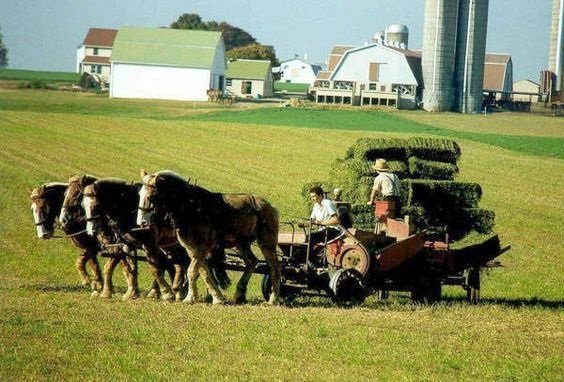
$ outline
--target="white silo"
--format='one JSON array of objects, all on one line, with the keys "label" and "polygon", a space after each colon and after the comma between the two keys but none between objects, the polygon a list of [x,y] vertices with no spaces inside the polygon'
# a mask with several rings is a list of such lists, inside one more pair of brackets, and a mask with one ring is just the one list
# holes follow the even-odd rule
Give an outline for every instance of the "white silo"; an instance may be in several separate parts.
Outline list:
[{"label": "white silo", "polygon": [[409,30],[407,26],[402,24],[390,24],[385,30],[385,41],[392,46],[399,46],[403,43],[407,48],[409,37]]},{"label": "white silo", "polygon": [[564,91],[564,10],[564,0],[553,0],[552,15],[552,21],[550,37],[549,68],[549,70],[555,74],[556,78],[554,86],[554,90],[558,92]]},{"label": "white silo", "polygon": [[425,16],[422,52],[422,67],[424,84],[423,99],[423,108],[428,111],[437,112],[451,110],[453,105],[453,87],[456,43],[458,12],[458,0],[427,0],[425,6]]},{"label": "white silo", "polygon": [[460,0],[459,5],[455,68],[454,84],[455,90],[454,106],[455,110],[464,113],[472,113],[479,112],[482,106],[483,94],[484,65],[485,59],[488,13],[489,0]]}]

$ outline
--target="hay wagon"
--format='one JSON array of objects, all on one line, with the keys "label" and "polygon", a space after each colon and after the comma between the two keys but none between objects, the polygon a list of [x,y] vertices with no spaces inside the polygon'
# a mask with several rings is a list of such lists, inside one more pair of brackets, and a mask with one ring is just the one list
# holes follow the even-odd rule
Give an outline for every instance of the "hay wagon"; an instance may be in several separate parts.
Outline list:
[{"label": "hay wagon", "polygon": [[[288,300],[307,295],[328,297],[340,305],[354,305],[362,302],[369,294],[377,294],[381,298],[386,298],[389,291],[409,291],[414,301],[428,303],[440,301],[443,285],[459,285],[466,291],[468,303],[478,303],[480,287],[480,269],[498,265],[493,260],[511,247],[501,248],[498,236],[494,234],[475,244],[461,248],[450,248],[447,237],[443,240],[435,240],[428,230],[412,233],[409,221],[386,218],[387,228],[385,234],[376,234],[370,231],[351,228],[345,229],[339,237],[313,248],[309,247],[309,235],[315,227],[309,224],[302,230],[293,222],[284,222],[290,229],[278,236],[282,270],[281,298]],[[262,293],[267,300],[271,290],[270,277],[266,264],[261,261],[254,272],[263,274]],[[242,270],[242,265],[236,261],[229,261],[228,268],[232,270]]]}]

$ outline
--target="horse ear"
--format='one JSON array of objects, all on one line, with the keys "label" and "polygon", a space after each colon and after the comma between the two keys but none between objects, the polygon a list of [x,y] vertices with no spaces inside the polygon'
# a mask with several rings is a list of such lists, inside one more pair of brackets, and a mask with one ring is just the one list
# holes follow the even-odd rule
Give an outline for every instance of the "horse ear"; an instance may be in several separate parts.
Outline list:
[{"label": "horse ear", "polygon": [[30,194],[33,192],[33,191],[34,190],[28,187],[26,187],[26,189],[29,195]]},{"label": "horse ear", "polygon": [[140,171],[140,175],[142,179],[143,178],[147,175],[148,175],[147,171],[145,169],[141,169]]}]

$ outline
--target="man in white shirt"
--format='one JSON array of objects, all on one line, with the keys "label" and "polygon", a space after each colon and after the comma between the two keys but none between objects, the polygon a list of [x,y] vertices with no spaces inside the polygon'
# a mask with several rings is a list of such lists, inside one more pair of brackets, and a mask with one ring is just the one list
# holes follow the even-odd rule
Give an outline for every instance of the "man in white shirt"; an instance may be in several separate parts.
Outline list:
[{"label": "man in white shirt", "polygon": [[337,209],[333,202],[329,199],[324,198],[324,193],[321,187],[316,186],[310,189],[310,197],[313,204],[312,212],[310,217],[312,223],[320,226],[318,231],[311,232],[310,243],[310,248],[313,248],[316,243],[325,243],[325,240],[329,241],[338,236],[343,231],[339,228],[340,222]]}]

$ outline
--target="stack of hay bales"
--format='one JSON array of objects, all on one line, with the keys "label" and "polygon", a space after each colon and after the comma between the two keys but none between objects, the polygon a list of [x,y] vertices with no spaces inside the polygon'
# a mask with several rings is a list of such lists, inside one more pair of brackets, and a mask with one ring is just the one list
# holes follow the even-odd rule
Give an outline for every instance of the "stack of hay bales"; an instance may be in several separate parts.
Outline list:
[{"label": "stack of hay bales", "polygon": [[337,159],[332,166],[328,180],[323,182],[312,182],[303,186],[303,194],[307,207],[311,208],[308,193],[311,186],[318,185],[327,191],[337,187],[343,189],[343,200],[352,203],[353,223],[356,228],[374,229],[374,211],[372,206],[367,205],[373,182],[376,174],[372,167],[377,157],[386,159],[391,169],[401,180],[402,215],[409,215],[417,230],[428,228],[438,233],[448,232],[452,240],[459,240],[471,234],[488,234],[492,232],[495,216],[493,212],[477,207],[483,193],[480,184],[457,182],[455,178],[459,171],[457,164],[461,154],[460,148],[454,140],[419,137],[407,139],[376,139],[362,138],[348,149],[344,159]]}]

